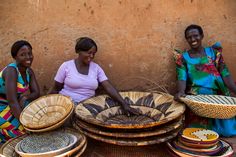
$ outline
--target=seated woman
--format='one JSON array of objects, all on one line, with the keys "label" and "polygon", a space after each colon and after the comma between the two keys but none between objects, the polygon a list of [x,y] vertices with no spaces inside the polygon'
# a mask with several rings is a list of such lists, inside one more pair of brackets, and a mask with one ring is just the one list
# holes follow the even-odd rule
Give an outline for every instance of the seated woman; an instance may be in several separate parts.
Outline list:
[{"label": "seated woman", "polygon": [[8,65],[0,72],[0,142],[3,143],[10,139],[25,133],[22,126],[19,121],[19,117],[23,109],[28,102],[33,100],[39,97],[40,93],[38,84],[35,77],[33,70],[30,68],[33,60],[32,47],[27,41],[21,40],[16,42],[12,45],[11,52],[12,57],[16,61]]},{"label": "seated woman", "polygon": [[53,90],[49,93],[59,93],[63,95],[70,96],[75,103],[76,104],[82,101],[91,97],[95,96],[95,91],[98,87],[99,82],[111,97],[117,100],[122,106],[126,114],[138,114],[138,111],[130,107],[123,99],[117,91],[108,80],[108,79],[103,70],[99,65],[92,61],[97,51],[97,46],[95,42],[91,39],[87,37],[80,37],[77,41],[75,48],[75,52],[78,54],[78,58],[67,61],[62,64],[59,69],[54,79],[55,81]]},{"label": "seated woman", "polygon": [[[190,46],[190,50],[182,52],[178,51],[175,56],[176,62],[176,67],[178,82],[178,93],[174,96],[178,101],[181,96],[183,96],[186,94],[214,94],[229,95],[229,89],[234,93],[236,93],[236,86],[233,80],[223,59],[222,54],[222,48],[219,42],[210,47],[202,47],[202,40],[204,36],[203,31],[201,27],[197,25],[191,25],[186,28],[185,33],[185,37],[187,41]],[[203,127],[214,130],[220,135],[227,136],[231,136],[236,135],[236,121],[235,117],[230,119],[209,119],[201,117],[196,116],[191,112],[187,110],[186,121],[187,126],[194,127]]]}]

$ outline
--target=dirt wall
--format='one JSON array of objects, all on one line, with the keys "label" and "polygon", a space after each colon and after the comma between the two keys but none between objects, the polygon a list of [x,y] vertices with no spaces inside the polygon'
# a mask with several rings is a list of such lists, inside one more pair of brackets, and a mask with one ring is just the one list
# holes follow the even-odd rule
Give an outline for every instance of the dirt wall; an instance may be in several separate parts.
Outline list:
[{"label": "dirt wall", "polygon": [[17,39],[24,39],[30,41],[33,47],[34,58],[33,67],[40,85],[43,95],[48,90],[53,83],[53,79],[60,64],[67,60],[77,57],[74,51],[75,40],[79,37],[84,36],[88,36],[94,39],[98,45],[98,52],[96,56],[95,61],[102,66],[107,75],[113,84],[120,90],[136,89],[139,90],[156,88],[160,85],[171,92],[175,92],[175,84],[176,80],[175,65],[173,61],[171,51],[174,47],[184,49],[188,47],[183,34],[186,26],[193,23],[201,25],[205,31],[204,45],[210,45],[219,40],[224,46],[223,55],[233,77],[236,81],[236,71],[235,67],[236,55],[236,0],[0,0],[0,67],[1,69],[12,60],[10,53],[10,47]]}]

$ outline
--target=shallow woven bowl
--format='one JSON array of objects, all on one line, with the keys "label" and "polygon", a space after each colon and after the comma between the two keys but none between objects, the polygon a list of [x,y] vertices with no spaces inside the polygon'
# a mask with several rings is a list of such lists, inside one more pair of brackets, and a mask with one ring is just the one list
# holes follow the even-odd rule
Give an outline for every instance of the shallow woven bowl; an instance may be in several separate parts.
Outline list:
[{"label": "shallow woven bowl", "polygon": [[41,132],[44,132],[54,130],[58,128],[63,125],[66,121],[67,120],[70,118],[73,113],[74,110],[72,109],[68,115],[63,119],[59,122],[55,124],[45,128],[39,129],[32,129],[25,127],[23,128],[26,130],[32,132],[39,132],[37,133]]},{"label": "shallow woven bowl", "polygon": [[[68,151],[72,149],[71,148],[75,145],[77,141],[77,137],[75,135],[71,134],[69,134],[70,136],[70,140],[71,140],[69,144],[65,147],[55,150],[39,153],[27,153],[22,150],[21,145],[21,143],[24,141],[20,141],[15,147],[15,150],[20,156],[25,157],[49,157],[59,155]],[[62,131],[61,133],[63,133]]]},{"label": "shallow woven bowl", "polygon": [[103,95],[95,97],[89,99],[84,101],[76,106],[75,111],[77,117],[89,123],[109,128],[134,129],[143,128],[147,128],[159,125],[170,121],[178,117],[184,113],[185,109],[185,105],[181,103],[177,102],[173,100],[173,96],[166,94],[160,94],[145,92],[120,92],[121,95],[128,104],[132,107],[140,110],[142,115],[127,117],[124,112],[120,104],[112,99],[107,95]]},{"label": "shallow woven bowl", "polygon": [[74,106],[73,103],[70,98],[67,97],[59,94],[50,94],[52,95],[47,95],[39,98],[32,102],[26,107],[25,107],[20,116],[20,121],[22,124],[24,126],[31,129],[40,129],[48,127],[53,125],[61,121],[62,120],[70,113]]},{"label": "shallow woven bowl", "polygon": [[236,98],[227,96],[215,95],[200,95],[192,96],[194,95],[189,95],[180,99],[196,114],[203,117],[213,118],[222,119],[228,119],[236,116]]}]

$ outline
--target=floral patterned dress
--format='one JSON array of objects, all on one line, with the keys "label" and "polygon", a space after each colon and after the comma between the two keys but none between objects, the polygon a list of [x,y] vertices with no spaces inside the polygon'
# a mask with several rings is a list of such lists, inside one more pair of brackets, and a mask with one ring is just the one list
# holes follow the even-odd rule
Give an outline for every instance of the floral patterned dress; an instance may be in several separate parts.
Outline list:
[{"label": "floral patterned dress", "polygon": [[[230,75],[230,74],[226,65],[224,62],[222,55],[222,49],[221,45],[218,41],[217,43],[210,47],[204,47],[205,56],[196,58],[192,58],[187,51],[182,52],[177,50],[177,52],[175,55],[177,79],[181,81],[186,81],[186,94],[205,94],[212,95],[210,94],[230,95],[229,91],[224,82],[222,78]],[[193,113],[188,109],[186,113],[186,125],[189,127],[202,127],[215,130],[217,132],[221,135],[226,136],[231,136],[236,135],[236,118],[227,119],[223,120],[224,119],[212,119],[200,117]]]}]

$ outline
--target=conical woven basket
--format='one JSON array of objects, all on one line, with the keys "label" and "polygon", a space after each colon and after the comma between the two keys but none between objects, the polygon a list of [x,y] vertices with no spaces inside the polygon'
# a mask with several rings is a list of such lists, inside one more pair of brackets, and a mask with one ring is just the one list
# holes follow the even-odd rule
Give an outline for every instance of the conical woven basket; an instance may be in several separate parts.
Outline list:
[{"label": "conical woven basket", "polygon": [[25,107],[20,116],[20,121],[22,125],[30,129],[40,129],[48,127],[53,125],[61,121],[62,120],[70,113],[74,106],[73,103],[70,98],[67,97],[59,94],[50,94],[52,95],[47,95],[39,98],[32,102],[26,107]]},{"label": "conical woven basket", "polygon": [[194,95],[189,95],[180,99],[196,114],[203,117],[213,118],[222,119],[228,119],[236,116],[236,98],[227,96],[215,95],[200,95],[192,96]]},{"label": "conical woven basket", "polygon": [[121,105],[112,99],[107,95],[103,95],[91,98],[83,102],[78,104],[75,109],[76,116],[81,119],[89,123],[109,128],[134,129],[143,128],[147,128],[159,125],[170,121],[178,117],[184,113],[185,109],[185,104],[177,102],[173,100],[173,96],[166,94],[161,94],[145,92],[120,92],[121,95],[128,104],[132,107],[140,110],[142,115],[127,117],[121,107]]}]

